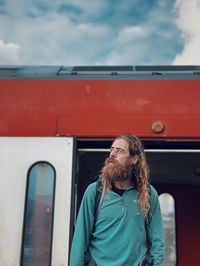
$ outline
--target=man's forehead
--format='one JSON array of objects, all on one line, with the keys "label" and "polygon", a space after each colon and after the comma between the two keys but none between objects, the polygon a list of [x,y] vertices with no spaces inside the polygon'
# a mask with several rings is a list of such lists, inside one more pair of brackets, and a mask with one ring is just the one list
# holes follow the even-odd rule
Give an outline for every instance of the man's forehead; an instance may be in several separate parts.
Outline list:
[{"label": "man's forehead", "polygon": [[127,141],[126,141],[123,139],[117,139],[113,142],[112,147],[117,148],[121,148],[125,150],[125,151],[129,151],[128,145]]}]

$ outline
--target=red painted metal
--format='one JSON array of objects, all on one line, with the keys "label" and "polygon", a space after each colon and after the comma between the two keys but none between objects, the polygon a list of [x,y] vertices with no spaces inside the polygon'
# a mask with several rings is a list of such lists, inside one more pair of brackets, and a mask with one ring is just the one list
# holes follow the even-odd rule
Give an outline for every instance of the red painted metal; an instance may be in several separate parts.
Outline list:
[{"label": "red painted metal", "polygon": [[[68,135],[83,137],[105,137],[125,133],[135,134],[141,137],[154,138],[200,138],[200,109],[199,105],[200,93],[200,79],[194,80],[0,80],[0,136],[43,136]],[[154,133],[152,130],[152,124],[156,121],[160,121],[164,124],[165,130],[161,133]]]}]

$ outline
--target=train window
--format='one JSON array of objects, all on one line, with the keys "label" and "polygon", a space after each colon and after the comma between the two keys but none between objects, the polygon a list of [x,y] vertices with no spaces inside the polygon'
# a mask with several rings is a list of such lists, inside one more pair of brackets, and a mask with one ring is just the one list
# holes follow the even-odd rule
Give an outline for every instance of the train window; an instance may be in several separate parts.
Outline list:
[{"label": "train window", "polygon": [[176,265],[176,240],[175,235],[176,237],[175,226],[175,204],[174,199],[172,195],[167,193],[162,193],[159,197],[163,221],[164,230],[165,236],[165,266],[171,266]]},{"label": "train window", "polygon": [[28,173],[27,183],[27,187],[25,209],[24,224],[21,263],[22,266],[34,266],[39,265],[46,266],[50,265],[51,257],[52,236],[53,214],[54,201],[55,181],[55,170],[49,163],[45,162],[38,162],[31,167]]}]

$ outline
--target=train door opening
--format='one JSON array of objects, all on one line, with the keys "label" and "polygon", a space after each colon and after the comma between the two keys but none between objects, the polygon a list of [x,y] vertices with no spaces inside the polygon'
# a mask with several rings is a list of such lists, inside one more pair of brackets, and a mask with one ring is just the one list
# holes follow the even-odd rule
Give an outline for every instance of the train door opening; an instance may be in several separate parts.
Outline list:
[{"label": "train door opening", "polygon": [[[165,251],[165,266],[173,266],[178,265],[185,266],[189,265],[189,260],[192,254],[195,265],[200,265],[200,255],[197,247],[200,246],[200,230],[199,226],[200,222],[200,214],[197,205],[200,201],[200,150],[184,149],[176,149],[175,147],[172,149],[149,149],[145,149],[150,170],[150,180],[152,184],[158,192],[161,205],[165,235],[166,246]],[[90,145],[89,148],[85,147],[78,148],[77,165],[77,212],[81,202],[82,197],[87,186],[96,180],[96,175],[101,169],[105,160],[109,154],[109,147],[111,143],[110,141],[108,145],[104,145],[104,147],[100,147],[95,148],[94,142],[91,149]]]}]

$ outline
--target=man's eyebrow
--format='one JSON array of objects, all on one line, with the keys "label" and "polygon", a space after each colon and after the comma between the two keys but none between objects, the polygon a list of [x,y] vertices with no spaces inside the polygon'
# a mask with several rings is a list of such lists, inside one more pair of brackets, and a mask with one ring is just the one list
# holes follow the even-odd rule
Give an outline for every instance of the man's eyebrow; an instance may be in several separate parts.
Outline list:
[{"label": "man's eyebrow", "polygon": [[111,146],[111,150],[115,148],[116,150],[120,150],[124,152],[126,151],[122,148],[121,147],[117,147]]},{"label": "man's eyebrow", "polygon": [[125,152],[126,151],[122,148],[118,147],[115,149],[120,150],[121,150]]}]

